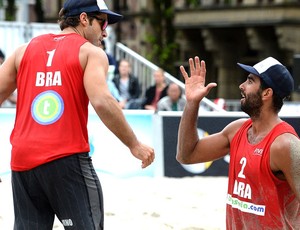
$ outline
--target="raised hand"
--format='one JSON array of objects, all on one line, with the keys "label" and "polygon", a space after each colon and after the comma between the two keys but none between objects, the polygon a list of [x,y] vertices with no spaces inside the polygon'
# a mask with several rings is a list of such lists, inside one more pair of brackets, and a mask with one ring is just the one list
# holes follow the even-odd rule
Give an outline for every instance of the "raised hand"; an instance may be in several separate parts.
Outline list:
[{"label": "raised hand", "polygon": [[189,59],[190,76],[189,78],[188,74],[183,66],[180,66],[180,69],[183,76],[185,80],[185,93],[187,101],[192,101],[198,103],[209,93],[212,88],[217,86],[217,84],[215,83],[210,83],[206,86],[205,87],[206,68],[205,61],[201,61],[197,55],[194,59],[192,58]]}]

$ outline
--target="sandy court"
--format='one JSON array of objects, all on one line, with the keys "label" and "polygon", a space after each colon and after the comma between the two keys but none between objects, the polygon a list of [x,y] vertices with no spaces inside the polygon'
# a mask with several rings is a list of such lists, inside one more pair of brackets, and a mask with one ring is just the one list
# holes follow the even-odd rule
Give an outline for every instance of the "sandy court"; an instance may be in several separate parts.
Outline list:
[{"label": "sandy court", "polygon": [[[135,230],[169,230],[167,229],[180,230],[225,229],[225,208],[227,184],[227,177],[189,177],[185,178],[149,177],[133,177],[124,179],[108,176],[99,175],[102,185],[104,194],[105,222],[105,230],[112,230],[126,229]],[[2,183],[0,183],[0,229],[8,230],[13,229],[13,213],[12,198],[10,180],[10,175],[2,176]],[[62,225],[56,220],[53,229],[58,230],[63,229]]]}]

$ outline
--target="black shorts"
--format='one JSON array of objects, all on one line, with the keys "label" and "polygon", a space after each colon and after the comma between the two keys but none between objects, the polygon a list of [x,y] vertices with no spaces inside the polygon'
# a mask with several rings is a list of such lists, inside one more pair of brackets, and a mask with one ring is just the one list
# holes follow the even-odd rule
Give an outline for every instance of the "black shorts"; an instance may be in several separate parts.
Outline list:
[{"label": "black shorts", "polygon": [[67,230],[70,229],[82,230],[86,229],[91,230],[103,230],[103,220],[104,216],[103,209],[103,197],[101,185],[96,173],[93,167],[91,159],[87,153],[81,153],[65,157],[40,166],[28,171],[18,172],[12,171],[12,185],[15,217],[14,230],[52,230],[55,214]]}]

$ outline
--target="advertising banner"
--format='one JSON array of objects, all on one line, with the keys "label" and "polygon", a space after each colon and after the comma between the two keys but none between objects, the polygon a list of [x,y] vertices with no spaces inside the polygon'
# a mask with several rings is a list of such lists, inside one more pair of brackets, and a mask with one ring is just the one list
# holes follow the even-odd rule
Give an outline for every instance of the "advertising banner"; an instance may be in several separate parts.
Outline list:
[{"label": "advertising banner", "polygon": [[[171,177],[178,177],[193,176],[197,175],[202,176],[228,176],[228,167],[230,158],[229,154],[222,158],[215,161],[203,163],[195,164],[184,165],[179,163],[176,159],[176,153],[178,132],[179,122],[180,124],[181,113],[160,112],[159,114],[162,118],[163,140],[164,172],[164,176]],[[232,121],[243,117],[247,117],[245,113],[239,112],[232,112],[222,113],[207,113],[199,116],[198,121],[198,133],[200,138],[220,131],[228,124]],[[299,116],[282,116],[281,118],[286,121],[293,126],[298,134],[300,134],[300,121]]]}]

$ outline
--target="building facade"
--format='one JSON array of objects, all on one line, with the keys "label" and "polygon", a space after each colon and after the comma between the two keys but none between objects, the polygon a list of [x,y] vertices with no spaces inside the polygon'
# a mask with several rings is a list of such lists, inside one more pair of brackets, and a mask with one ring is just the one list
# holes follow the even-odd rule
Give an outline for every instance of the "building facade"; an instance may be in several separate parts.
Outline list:
[{"label": "building facade", "polygon": [[[239,0],[213,0],[191,1],[178,0],[173,2],[175,9],[174,19],[173,24],[176,31],[176,42],[178,45],[178,57],[174,64],[174,69],[178,69],[180,65],[188,66],[187,59],[196,55],[206,61],[208,70],[207,75],[208,81],[214,81],[218,83],[217,89],[210,96],[231,99],[240,98],[240,92],[237,86],[245,80],[246,74],[238,68],[236,63],[239,62],[252,65],[269,56],[273,56],[287,66],[293,75],[295,82],[295,91],[292,96],[292,100],[299,100],[300,82],[299,60],[300,48],[300,2],[292,0],[291,1],[281,0],[247,0],[243,1]],[[119,36],[120,41],[145,56],[150,50],[145,41],[147,32],[151,31],[152,25],[147,24],[146,12],[150,13],[153,8],[152,1],[148,1],[126,0],[121,8],[121,13],[125,15],[125,21],[121,23],[121,29]],[[181,78],[178,70],[177,77]]]}]

